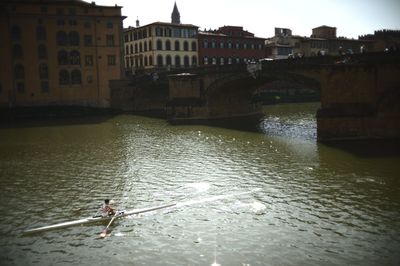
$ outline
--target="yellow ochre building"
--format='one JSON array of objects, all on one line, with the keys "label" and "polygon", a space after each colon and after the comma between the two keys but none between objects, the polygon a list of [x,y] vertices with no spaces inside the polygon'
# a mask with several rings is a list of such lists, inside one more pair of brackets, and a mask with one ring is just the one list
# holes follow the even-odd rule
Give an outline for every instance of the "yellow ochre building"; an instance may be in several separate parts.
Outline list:
[{"label": "yellow ochre building", "polygon": [[100,6],[80,0],[19,0],[9,1],[0,1],[0,107],[39,106],[72,106],[109,107],[110,99],[109,80],[121,79],[123,66],[123,32],[121,6]]}]

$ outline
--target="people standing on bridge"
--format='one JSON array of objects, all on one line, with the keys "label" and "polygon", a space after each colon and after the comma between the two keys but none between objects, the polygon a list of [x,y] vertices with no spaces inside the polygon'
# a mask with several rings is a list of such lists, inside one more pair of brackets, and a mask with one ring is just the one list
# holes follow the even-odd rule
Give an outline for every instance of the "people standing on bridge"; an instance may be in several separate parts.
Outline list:
[{"label": "people standing on bridge", "polygon": [[114,205],[113,207],[114,202],[113,200],[105,199],[101,209],[101,215],[104,217],[111,216],[115,214],[115,210]]}]

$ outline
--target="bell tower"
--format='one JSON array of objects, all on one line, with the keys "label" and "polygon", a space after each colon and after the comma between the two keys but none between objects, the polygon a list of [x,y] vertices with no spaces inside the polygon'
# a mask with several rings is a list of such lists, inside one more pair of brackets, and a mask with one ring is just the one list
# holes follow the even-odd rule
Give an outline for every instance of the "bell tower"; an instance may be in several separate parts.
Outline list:
[{"label": "bell tower", "polygon": [[178,10],[176,2],[175,2],[173,10],[171,17],[171,23],[176,24],[181,24],[180,19],[180,14]]}]

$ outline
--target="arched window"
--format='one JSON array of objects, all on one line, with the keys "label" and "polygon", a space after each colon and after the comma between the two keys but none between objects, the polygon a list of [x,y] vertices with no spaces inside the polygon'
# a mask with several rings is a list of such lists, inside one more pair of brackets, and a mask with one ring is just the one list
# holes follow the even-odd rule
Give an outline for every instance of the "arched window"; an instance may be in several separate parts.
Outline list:
[{"label": "arched window", "polygon": [[130,47],[130,53],[133,54],[134,53],[133,49],[133,45],[132,44],[128,47]]},{"label": "arched window", "polygon": [[167,55],[166,58],[166,63],[167,67],[168,65],[172,65],[172,59],[170,55]]},{"label": "arched window", "polygon": [[153,58],[150,54],[149,59],[149,65],[152,66],[153,64]]},{"label": "arched window", "polygon": [[20,41],[21,39],[21,30],[19,26],[15,25],[13,25],[11,29],[11,35],[12,41]]},{"label": "arched window", "polygon": [[79,33],[75,31],[71,31],[70,33],[69,31],[69,41],[70,45],[75,46],[79,46],[80,40]]},{"label": "arched window", "polygon": [[42,63],[42,64],[39,65],[39,78],[42,79],[48,79],[48,68],[47,64]]},{"label": "arched window", "polygon": [[44,26],[42,25],[38,25],[36,28],[36,36],[38,41],[41,41],[46,40],[46,30]]},{"label": "arched window", "polygon": [[41,59],[46,59],[47,57],[47,49],[45,45],[43,44],[42,44],[38,46],[38,58]]},{"label": "arched window", "polygon": [[67,65],[68,63],[68,53],[64,50],[60,50],[58,53],[58,64],[61,65]]},{"label": "arched window", "polygon": [[152,41],[150,39],[149,43],[148,47],[149,45],[149,50],[152,51],[153,49],[152,45]]},{"label": "arched window", "polygon": [[58,31],[56,35],[56,39],[57,45],[63,46],[67,45],[68,41],[68,38],[66,32],[62,31]]},{"label": "arched window", "polygon": [[184,51],[188,51],[189,49],[189,45],[187,41],[184,41]]},{"label": "arched window", "polygon": [[141,42],[139,45],[139,52],[143,52],[143,46]]},{"label": "arched window", "polygon": [[192,56],[192,66],[197,66],[197,57],[196,56]]},{"label": "arched window", "polygon": [[192,51],[196,51],[197,49],[197,44],[194,40],[191,45],[191,47]]},{"label": "arched window", "polygon": [[23,52],[22,47],[18,44],[14,44],[13,47],[13,58],[18,59],[23,58]]},{"label": "arched window", "polygon": [[138,50],[138,46],[136,42],[135,47],[135,53],[136,53],[140,52]]},{"label": "arched window", "polygon": [[178,40],[176,41],[175,42],[175,51],[179,51],[180,49],[180,44]]},{"label": "arched window", "polygon": [[208,65],[209,61],[208,63],[208,57],[204,57],[203,59],[203,63],[204,65]]},{"label": "arched window", "polygon": [[225,60],[222,56],[220,59],[220,65],[224,65],[225,64]]},{"label": "arched window", "polygon": [[144,45],[144,51],[146,52],[148,50],[147,43],[145,40]]},{"label": "arched window", "polygon": [[157,50],[162,50],[162,41],[161,40],[157,40]]},{"label": "arched window", "polygon": [[203,44],[203,48],[208,48],[208,40],[204,40]]},{"label": "arched window", "polygon": [[69,83],[69,74],[67,70],[60,70],[59,73],[59,84],[62,85],[68,85]]},{"label": "arched window", "polygon": [[81,78],[81,74],[80,70],[74,69],[73,71],[72,69],[71,76],[71,83],[74,84],[81,84],[82,80]]},{"label": "arched window", "polygon": [[157,58],[157,66],[159,67],[163,67],[163,59],[162,55],[158,55]]},{"label": "arched window", "polygon": [[179,55],[176,55],[175,58],[175,65],[176,67],[180,67],[181,65],[181,59]]},{"label": "arched window", "polygon": [[171,50],[171,44],[170,40],[167,40],[166,43],[166,50]]},{"label": "arched window", "polygon": [[144,58],[144,66],[147,66],[148,64],[148,58],[146,55]]},{"label": "arched window", "polygon": [[14,79],[24,79],[25,77],[24,70],[24,66],[20,64],[17,64],[14,68]]},{"label": "arched window", "polygon": [[78,51],[74,50],[75,51],[71,51],[70,54],[69,59],[70,57],[70,64],[73,65],[80,65],[80,53]]},{"label": "arched window", "polygon": [[184,58],[184,67],[187,68],[190,66],[190,61],[189,56],[186,55]]},{"label": "arched window", "polygon": [[216,44],[215,40],[212,40],[211,44],[211,48],[216,48]]}]

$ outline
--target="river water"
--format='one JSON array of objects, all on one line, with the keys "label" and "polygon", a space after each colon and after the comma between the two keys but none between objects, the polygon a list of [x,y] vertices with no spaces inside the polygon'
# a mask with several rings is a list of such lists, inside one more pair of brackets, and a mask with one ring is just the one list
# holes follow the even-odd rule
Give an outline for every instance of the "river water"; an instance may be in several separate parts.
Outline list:
[{"label": "river water", "polygon": [[[162,120],[129,115],[50,121],[39,121],[0,128],[0,174],[1,190],[0,265],[242,265],[400,265],[400,157],[391,143],[361,143],[338,145],[317,144],[315,114],[318,103],[270,106],[265,108],[265,119],[260,125],[261,132],[249,132],[205,126],[172,126]],[[95,215],[104,198],[113,198],[121,209],[145,208],[173,202],[178,206],[114,221],[110,229],[110,236],[100,240],[99,235],[107,223],[84,225],[27,235],[22,232],[27,229]]]}]

